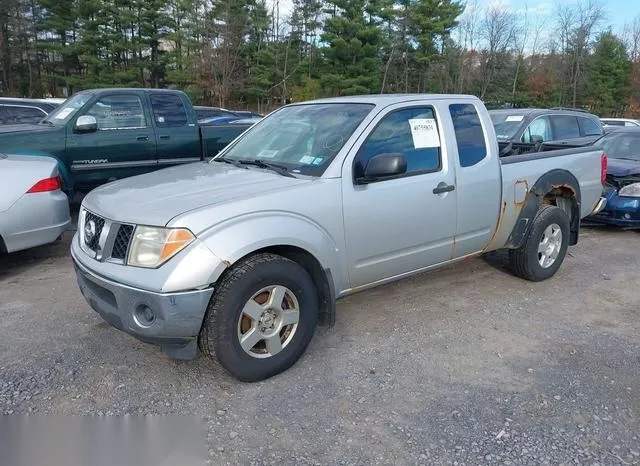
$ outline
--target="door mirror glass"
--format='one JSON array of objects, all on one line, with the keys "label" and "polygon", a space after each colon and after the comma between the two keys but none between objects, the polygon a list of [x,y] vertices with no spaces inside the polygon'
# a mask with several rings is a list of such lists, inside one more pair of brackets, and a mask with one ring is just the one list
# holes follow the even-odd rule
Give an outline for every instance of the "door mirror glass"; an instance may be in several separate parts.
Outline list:
[{"label": "door mirror glass", "polygon": [[364,172],[364,177],[356,180],[358,184],[364,184],[382,179],[403,175],[407,172],[407,161],[403,154],[395,153],[385,153],[376,155],[370,158],[366,165]]},{"label": "door mirror glass", "polygon": [[90,115],[83,115],[77,119],[75,127],[75,131],[81,133],[85,133],[97,131],[98,126],[97,121],[95,117]]}]

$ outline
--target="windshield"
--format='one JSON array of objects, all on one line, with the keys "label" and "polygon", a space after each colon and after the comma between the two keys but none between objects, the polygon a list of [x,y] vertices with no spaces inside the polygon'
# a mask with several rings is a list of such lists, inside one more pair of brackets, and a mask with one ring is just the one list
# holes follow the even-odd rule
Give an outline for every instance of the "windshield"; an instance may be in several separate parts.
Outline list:
[{"label": "windshield", "polygon": [[79,109],[83,107],[92,96],[90,93],[78,93],[67,100],[47,116],[43,121],[56,126],[62,126],[74,116]]},{"label": "windshield", "polygon": [[524,119],[524,114],[515,112],[511,113],[502,112],[496,113],[490,112],[490,116],[494,126],[496,134],[498,140],[504,141],[513,138],[521,126]]},{"label": "windshield", "polygon": [[615,132],[599,140],[596,144],[601,148],[602,148],[609,158],[626,159],[640,161],[640,132],[627,133],[625,132]]},{"label": "windshield", "polygon": [[239,161],[253,161],[258,160],[269,163],[274,163],[286,167],[290,172],[314,176],[320,176],[358,126],[371,110],[374,105],[347,103],[335,103],[333,104],[309,104],[284,107],[259,122],[249,130],[233,145],[224,152],[221,158]]}]

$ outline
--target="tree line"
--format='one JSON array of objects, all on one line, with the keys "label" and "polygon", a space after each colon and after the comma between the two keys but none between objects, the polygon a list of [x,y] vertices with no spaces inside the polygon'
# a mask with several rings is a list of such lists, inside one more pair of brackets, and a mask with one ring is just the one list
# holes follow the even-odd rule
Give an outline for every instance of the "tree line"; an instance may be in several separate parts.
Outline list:
[{"label": "tree line", "polygon": [[558,3],[548,25],[535,13],[498,6],[481,7],[476,0],[465,2],[451,0],[294,0],[286,15],[279,0],[132,0],[0,0],[0,95],[32,97],[66,96],[78,90],[96,87],[166,87],[184,90],[195,103],[266,111],[288,102],[327,96],[378,93],[430,92],[435,93],[469,93],[481,97],[489,107],[563,106],[587,109],[604,116],[640,115],[640,16],[618,36],[606,27],[606,9],[600,0],[580,0]]}]

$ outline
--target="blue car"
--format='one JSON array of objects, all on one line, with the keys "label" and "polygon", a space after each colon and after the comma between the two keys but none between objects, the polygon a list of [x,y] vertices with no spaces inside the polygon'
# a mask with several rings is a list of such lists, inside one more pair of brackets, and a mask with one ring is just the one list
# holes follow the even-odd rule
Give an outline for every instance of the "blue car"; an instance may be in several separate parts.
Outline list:
[{"label": "blue car", "polygon": [[640,228],[640,128],[626,127],[607,134],[594,144],[603,149],[608,158],[607,175],[604,192],[607,202],[605,209],[598,214],[588,218],[598,223],[609,224],[627,228]]}]

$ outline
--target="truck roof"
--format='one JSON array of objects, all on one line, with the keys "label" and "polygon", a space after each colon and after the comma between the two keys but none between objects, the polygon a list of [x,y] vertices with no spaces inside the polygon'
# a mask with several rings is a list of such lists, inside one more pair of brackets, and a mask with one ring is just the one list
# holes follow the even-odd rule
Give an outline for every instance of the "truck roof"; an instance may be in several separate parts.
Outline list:
[{"label": "truck roof", "polygon": [[347,96],[328,98],[318,99],[310,101],[297,103],[295,105],[310,103],[359,103],[379,105],[389,105],[394,103],[398,103],[419,100],[431,99],[452,100],[471,99],[479,101],[477,97],[472,95],[456,94],[423,94],[416,93],[412,94],[384,94],[362,95]]},{"label": "truck roof", "polygon": [[95,94],[107,92],[129,92],[144,93],[159,92],[166,93],[183,94],[183,92],[178,90],[167,89],[147,88],[96,88],[94,89],[88,89],[78,92],[90,93]]}]

